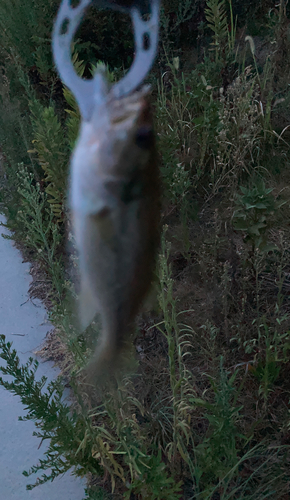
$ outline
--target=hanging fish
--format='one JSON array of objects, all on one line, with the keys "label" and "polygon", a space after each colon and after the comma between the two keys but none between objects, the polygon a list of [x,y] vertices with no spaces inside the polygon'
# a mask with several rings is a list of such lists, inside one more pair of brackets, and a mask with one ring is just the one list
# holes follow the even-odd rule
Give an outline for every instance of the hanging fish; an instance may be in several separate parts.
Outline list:
[{"label": "hanging fish", "polygon": [[[80,134],[71,161],[69,196],[73,227],[78,252],[81,284],[79,319],[84,330],[99,312],[102,322],[102,332],[92,359],[87,369],[93,379],[117,366],[120,357],[134,327],[134,320],[152,282],[159,236],[160,206],[160,193],[156,146],[149,101],[150,87],[137,89],[150,69],[156,53],[158,34],[159,0],[152,0],[150,21],[144,22],[134,2],[103,0],[101,4],[130,12],[135,30],[136,46],[136,57],[128,74],[119,82],[109,89],[103,70],[99,71],[92,81],[84,81],[76,75],[70,57],[71,42],[86,7],[90,4],[90,0],[83,0],[77,8],[72,8],[67,0],[63,0],[56,22],[53,43],[55,61],[62,79],[75,95],[79,105],[82,117]],[[125,3],[135,5],[124,8]]]}]

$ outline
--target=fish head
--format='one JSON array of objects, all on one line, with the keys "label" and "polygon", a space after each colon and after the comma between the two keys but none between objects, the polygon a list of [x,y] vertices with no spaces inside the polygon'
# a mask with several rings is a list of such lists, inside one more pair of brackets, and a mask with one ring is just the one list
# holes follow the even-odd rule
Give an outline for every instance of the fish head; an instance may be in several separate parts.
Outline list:
[{"label": "fish head", "polygon": [[[142,176],[148,169],[155,151],[155,138],[149,100],[149,89],[146,87],[126,97],[117,99],[109,93],[107,96],[99,94],[99,100],[96,104],[90,121],[83,121],[79,138],[73,154],[70,181],[70,207],[74,210],[85,215],[96,214],[107,208],[111,209],[120,205],[122,186],[128,183],[131,179]],[[103,77],[100,73],[100,88]]]},{"label": "fish head", "polygon": [[145,169],[155,146],[155,139],[148,95],[149,93],[147,86],[140,91],[120,99],[110,98],[110,94],[106,103],[101,110],[99,107],[94,114],[92,120],[92,129],[95,139],[99,145],[98,152],[98,175],[106,177],[114,176],[116,180],[128,177],[137,169]]}]

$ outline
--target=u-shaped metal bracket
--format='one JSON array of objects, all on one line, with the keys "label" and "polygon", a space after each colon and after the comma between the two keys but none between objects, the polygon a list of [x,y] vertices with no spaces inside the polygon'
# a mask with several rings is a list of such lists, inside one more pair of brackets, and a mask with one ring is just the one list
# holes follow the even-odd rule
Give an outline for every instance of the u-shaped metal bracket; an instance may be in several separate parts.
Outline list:
[{"label": "u-shaped metal bracket", "polygon": [[[74,36],[80,24],[86,10],[93,0],[81,0],[77,6],[73,7],[70,0],[62,0],[60,8],[55,22],[53,34],[53,54],[57,69],[61,78],[64,83],[73,93],[79,106],[82,117],[86,121],[90,120],[93,110],[96,93],[100,91],[100,82],[98,73],[92,80],[85,80],[78,76],[72,63],[71,46]],[[130,13],[133,22],[135,41],[135,57],[132,66],[124,78],[112,86],[110,93],[119,98],[129,94],[133,91],[141,84],[151,68],[156,55],[158,43],[160,0],[150,0],[150,17],[148,21],[144,21],[135,1],[131,7],[125,7],[118,4],[118,0],[95,0],[95,3],[99,3],[101,7],[106,7],[125,12]]]}]

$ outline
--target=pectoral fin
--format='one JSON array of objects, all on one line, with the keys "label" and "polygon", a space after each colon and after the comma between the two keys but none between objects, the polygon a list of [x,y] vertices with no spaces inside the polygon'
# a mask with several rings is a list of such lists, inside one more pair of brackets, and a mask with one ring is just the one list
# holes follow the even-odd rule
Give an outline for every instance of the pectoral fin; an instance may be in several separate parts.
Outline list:
[{"label": "pectoral fin", "polygon": [[114,226],[111,214],[112,214],[111,210],[107,207],[93,216],[99,235],[101,241],[109,245],[113,243],[115,232]]}]

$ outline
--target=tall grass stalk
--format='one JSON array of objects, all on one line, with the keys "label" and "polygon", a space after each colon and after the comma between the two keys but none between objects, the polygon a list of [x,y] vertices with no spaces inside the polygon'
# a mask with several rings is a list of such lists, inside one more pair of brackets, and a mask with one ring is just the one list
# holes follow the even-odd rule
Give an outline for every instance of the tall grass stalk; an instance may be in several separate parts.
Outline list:
[{"label": "tall grass stalk", "polygon": [[163,314],[164,320],[157,326],[165,335],[168,345],[168,356],[170,380],[172,395],[173,423],[173,441],[168,447],[168,453],[169,459],[175,457],[178,450],[189,466],[191,463],[187,450],[191,436],[190,429],[186,417],[186,413],[191,411],[191,405],[189,401],[189,396],[192,396],[193,390],[190,378],[191,378],[184,361],[187,355],[190,344],[188,329],[185,329],[185,334],[181,331],[176,305],[176,300],[173,295],[173,281],[170,266],[168,263],[170,244],[166,241],[166,227],[164,227],[161,240],[161,251],[159,259],[159,279],[160,283],[159,304]]}]

